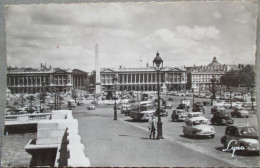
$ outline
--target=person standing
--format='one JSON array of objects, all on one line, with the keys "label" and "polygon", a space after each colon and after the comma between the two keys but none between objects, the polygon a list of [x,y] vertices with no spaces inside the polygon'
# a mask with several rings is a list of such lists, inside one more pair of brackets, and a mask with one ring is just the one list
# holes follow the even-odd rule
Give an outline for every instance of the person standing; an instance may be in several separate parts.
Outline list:
[{"label": "person standing", "polygon": [[154,140],[157,133],[157,123],[156,116],[153,115],[152,118],[149,119],[149,123],[148,127],[149,131],[149,137],[151,140],[152,135]]}]

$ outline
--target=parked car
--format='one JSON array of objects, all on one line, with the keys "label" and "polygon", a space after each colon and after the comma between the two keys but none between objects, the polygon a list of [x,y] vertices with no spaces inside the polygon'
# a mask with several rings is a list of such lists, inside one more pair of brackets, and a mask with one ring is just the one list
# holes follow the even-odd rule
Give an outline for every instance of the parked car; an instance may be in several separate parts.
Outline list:
[{"label": "parked car", "polygon": [[224,112],[218,112],[214,113],[212,118],[211,119],[211,123],[215,125],[222,125],[233,124],[234,122],[234,120],[228,113]]},{"label": "parked car", "polygon": [[76,103],[75,100],[68,100],[68,107],[76,107]]},{"label": "parked car", "polygon": [[186,126],[183,126],[183,132],[185,136],[192,136],[193,138],[197,138],[201,136],[214,138],[215,134],[215,132],[214,127],[209,125],[206,118],[202,117],[195,117],[186,121]]},{"label": "parked car", "polygon": [[90,110],[95,110],[95,105],[92,104],[88,106],[87,109]]},{"label": "parked car", "polygon": [[55,106],[55,104],[53,100],[49,100],[48,103],[48,105],[46,106],[53,107]]},{"label": "parked car", "polygon": [[84,103],[83,102],[79,102],[78,101],[77,106],[84,106]]},{"label": "parked car", "polygon": [[203,106],[210,106],[211,104],[211,102],[209,101],[204,101],[202,102]]},{"label": "parked car", "polygon": [[30,114],[36,112],[34,111],[39,111],[34,107],[29,107],[27,110],[28,114],[29,112]]},{"label": "parked car", "polygon": [[231,112],[231,116],[234,117],[244,117],[248,118],[249,116],[249,112],[246,110],[242,108],[234,108],[234,111]]},{"label": "parked car", "polygon": [[165,109],[165,107],[160,107],[160,116],[162,116],[167,117],[168,115],[168,113]]},{"label": "parked car", "polygon": [[131,114],[131,105],[130,104],[126,104],[122,106],[121,111],[122,114],[129,115]]},{"label": "parked car", "polygon": [[188,112],[189,110],[189,106],[188,106],[185,104],[179,104],[177,108],[175,109],[180,109],[184,110]]},{"label": "parked car", "polygon": [[165,109],[171,109],[172,107],[172,102],[167,101],[165,107]]},{"label": "parked car", "polygon": [[197,97],[202,98],[206,98],[206,95],[204,94],[199,94],[199,96]]},{"label": "parked car", "polygon": [[185,110],[179,109],[175,109],[177,110],[174,110],[171,116],[173,122],[174,121],[185,121],[187,117],[187,112]]},{"label": "parked car", "polygon": [[184,99],[182,99],[181,102],[181,104],[186,104],[188,108],[189,106],[190,108],[190,100]]},{"label": "parked car", "polygon": [[242,150],[239,151],[244,153],[253,152],[259,152],[259,142],[258,138],[257,129],[253,126],[247,123],[248,124],[231,125],[226,127],[225,134],[221,139],[221,144],[223,144],[224,148],[223,152],[224,151],[236,147],[240,147],[238,148]]},{"label": "parked car", "polygon": [[197,106],[195,103],[192,109],[193,112],[203,112],[201,113],[205,114],[205,110],[203,106],[204,105],[200,105],[198,104]]},{"label": "parked car", "polygon": [[225,112],[226,111],[225,107],[221,106],[214,106],[211,108],[211,112],[212,114],[218,112]]}]

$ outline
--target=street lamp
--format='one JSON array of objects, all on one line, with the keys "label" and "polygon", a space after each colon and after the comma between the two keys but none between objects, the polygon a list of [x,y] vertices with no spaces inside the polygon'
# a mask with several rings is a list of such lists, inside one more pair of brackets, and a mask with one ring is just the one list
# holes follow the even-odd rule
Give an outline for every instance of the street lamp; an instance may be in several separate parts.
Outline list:
[{"label": "street lamp", "polygon": [[117,109],[116,104],[116,87],[117,77],[116,75],[113,77],[114,89],[115,94],[114,92],[115,96],[114,99],[115,97],[114,111],[114,120],[117,120],[117,112],[116,107]]},{"label": "street lamp", "polygon": [[193,102],[192,100],[193,103],[192,104],[194,107],[194,87],[192,87],[193,98]]},{"label": "street lamp", "polygon": [[[41,103],[45,103],[45,96],[44,89],[45,81],[43,81],[42,84],[42,93],[40,102]],[[40,103],[40,105],[40,112],[42,112],[42,108]]]},{"label": "street lamp", "polygon": [[153,61],[153,67],[155,63],[156,66],[156,68],[155,66],[157,73],[157,80],[158,84],[157,82],[158,98],[158,102],[157,113],[158,117],[157,128],[158,130],[157,139],[164,139],[162,133],[162,123],[160,115],[160,83],[159,79],[160,65],[162,64],[163,67],[163,61],[161,57],[160,58],[159,54],[157,50],[156,56]]},{"label": "street lamp", "polygon": [[251,110],[254,110],[254,106],[253,103],[255,100],[254,96],[253,98],[254,90],[254,84],[252,84],[251,87],[251,101],[252,105]]},{"label": "street lamp", "polygon": [[216,98],[215,93],[215,85],[216,79],[214,75],[212,77],[214,78],[211,79],[212,87],[212,95],[213,93],[211,101],[211,105],[213,105],[213,100],[217,99]]}]

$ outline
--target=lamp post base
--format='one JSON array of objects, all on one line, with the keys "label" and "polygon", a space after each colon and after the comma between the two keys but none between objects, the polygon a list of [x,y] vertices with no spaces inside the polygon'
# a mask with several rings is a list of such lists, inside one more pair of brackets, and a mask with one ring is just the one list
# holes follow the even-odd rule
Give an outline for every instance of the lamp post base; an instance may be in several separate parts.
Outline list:
[{"label": "lamp post base", "polygon": [[164,139],[163,135],[162,134],[162,123],[163,122],[159,121],[157,123],[157,131],[158,129],[157,134],[157,139],[159,140],[160,139]]},{"label": "lamp post base", "polygon": [[115,109],[114,114],[114,120],[117,120],[117,111]]}]

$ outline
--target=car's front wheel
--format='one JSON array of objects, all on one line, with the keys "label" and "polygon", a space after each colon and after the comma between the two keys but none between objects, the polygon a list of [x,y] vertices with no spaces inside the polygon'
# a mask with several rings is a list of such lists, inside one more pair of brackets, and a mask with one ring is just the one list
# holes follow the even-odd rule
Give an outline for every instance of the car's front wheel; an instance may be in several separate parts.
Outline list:
[{"label": "car's front wheel", "polygon": [[215,137],[215,134],[214,134],[209,137],[213,138]]}]

